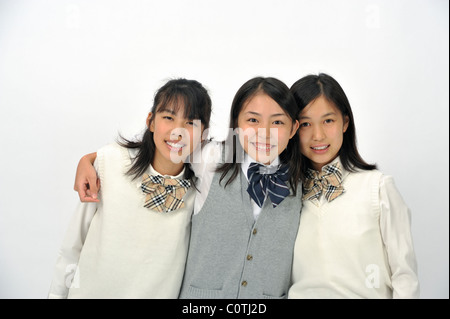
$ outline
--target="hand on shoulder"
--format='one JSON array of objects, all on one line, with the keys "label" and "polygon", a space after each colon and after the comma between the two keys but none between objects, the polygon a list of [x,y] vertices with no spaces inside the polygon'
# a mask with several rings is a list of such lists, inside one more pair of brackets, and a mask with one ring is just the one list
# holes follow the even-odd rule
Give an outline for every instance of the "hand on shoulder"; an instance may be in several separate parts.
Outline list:
[{"label": "hand on shoulder", "polygon": [[97,155],[96,153],[91,153],[82,157],[79,162],[77,168],[75,182],[74,186],[74,190],[77,191],[81,202],[99,202],[98,196],[98,192],[100,187],[100,180],[99,180],[95,169],[93,165]]}]

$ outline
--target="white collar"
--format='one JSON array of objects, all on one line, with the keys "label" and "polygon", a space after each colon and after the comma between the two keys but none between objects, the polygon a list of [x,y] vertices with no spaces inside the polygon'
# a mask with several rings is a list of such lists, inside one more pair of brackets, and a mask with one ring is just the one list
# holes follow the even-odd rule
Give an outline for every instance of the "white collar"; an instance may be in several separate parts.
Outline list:
[{"label": "white collar", "polygon": [[327,164],[322,167],[321,171],[323,171],[325,167],[334,165],[338,163],[340,168],[341,168],[341,170],[343,169],[341,161],[340,162],[340,158],[338,155],[338,157],[334,159],[334,160]]},{"label": "white collar", "polygon": [[155,170],[151,164],[150,163],[148,170],[147,168],[147,173],[150,175],[160,175],[164,177],[165,178],[182,179],[184,178],[185,168],[184,166],[182,170],[179,174],[178,174],[175,176],[169,175],[165,175],[160,173]]},{"label": "white collar", "polygon": [[337,163],[339,163],[340,168],[342,173],[342,181],[348,176],[350,172],[348,171],[344,168],[340,159],[340,156],[339,156],[336,158],[328,164],[327,164],[323,166],[321,171],[323,171],[324,168],[329,165],[333,165]]},{"label": "white collar", "polygon": [[[152,175],[160,175],[164,177],[165,178],[173,178],[182,179],[184,178],[185,168],[184,166],[182,170],[179,174],[175,175],[177,176],[168,175],[164,175],[156,171],[151,164],[150,164],[146,171],[147,174]],[[132,160],[137,156],[138,150],[136,149],[128,149],[129,155],[131,160]],[[142,181],[141,178],[136,182],[136,187],[139,188],[141,188]]]},{"label": "white collar", "polygon": [[[256,162],[259,163],[259,162],[253,159],[248,153],[244,152],[244,159],[242,163],[241,164],[241,168],[248,181],[247,172],[249,167],[252,162]],[[279,157],[278,155],[269,165],[267,165],[260,163],[261,164],[268,167],[274,167],[278,166],[280,162]]]}]

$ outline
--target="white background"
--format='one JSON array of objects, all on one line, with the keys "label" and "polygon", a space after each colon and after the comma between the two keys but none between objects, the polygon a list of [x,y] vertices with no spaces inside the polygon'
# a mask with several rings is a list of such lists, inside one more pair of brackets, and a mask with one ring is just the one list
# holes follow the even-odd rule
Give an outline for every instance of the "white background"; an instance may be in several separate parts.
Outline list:
[{"label": "white background", "polygon": [[412,212],[412,225],[423,298],[449,298],[449,123],[449,2],[445,0],[256,0],[198,1],[40,0],[0,0],[0,298],[46,298],[57,253],[70,217],[79,199],[72,187],[79,157],[115,140],[119,131],[130,138],[144,130],[146,116],[151,107],[155,90],[171,78],[184,77],[199,80],[209,89],[213,101],[212,136],[220,140],[225,137],[229,110],[234,94],[243,83],[254,76],[272,76],[281,79],[289,86],[308,73],[326,72],[335,77],[346,91],[354,111],[360,151],[367,162],[376,162],[384,173],[393,175],[399,189]]}]

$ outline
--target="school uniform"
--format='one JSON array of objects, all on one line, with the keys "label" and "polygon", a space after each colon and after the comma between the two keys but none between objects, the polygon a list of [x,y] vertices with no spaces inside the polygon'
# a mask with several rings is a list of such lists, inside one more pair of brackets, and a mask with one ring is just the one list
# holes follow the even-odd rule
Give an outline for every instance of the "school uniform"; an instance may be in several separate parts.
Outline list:
[{"label": "school uniform", "polygon": [[[53,279],[48,298],[177,298],[181,285],[187,253],[190,231],[190,219],[192,214],[195,191],[191,186],[183,198],[185,207],[168,212],[158,212],[143,206],[147,195],[141,189],[142,179],[134,179],[126,173],[135,155],[136,151],[112,144],[98,150],[95,164],[101,183],[99,195],[100,203],[80,203],[67,232],[58,256]],[[160,175],[150,166],[147,174]],[[169,178],[183,178],[184,171],[177,176],[165,176]]]},{"label": "school uniform", "polygon": [[[218,163],[217,159],[223,152],[221,143],[211,142],[202,149],[203,155],[202,163],[192,165],[198,179],[199,191],[196,196],[189,251],[180,298],[216,298],[227,299],[286,298],[290,282],[290,276],[292,268],[293,248],[298,229],[301,207],[301,187],[298,188],[297,196],[289,195],[274,209],[270,199],[266,198],[262,207],[256,205],[247,192],[249,182],[247,178],[247,168],[252,160],[246,154],[236,179],[224,188],[228,176],[219,184],[220,174],[214,171]],[[278,164],[278,158],[273,164]]]},{"label": "school uniform", "polygon": [[391,176],[386,176],[377,170],[349,172],[342,168],[339,157],[332,163],[341,166],[343,193],[330,201],[325,198],[325,191],[318,198],[304,201],[298,235],[295,244],[292,278],[293,284],[289,291],[289,298],[419,298],[419,292],[416,259],[413,247],[410,212],[398,191]]}]

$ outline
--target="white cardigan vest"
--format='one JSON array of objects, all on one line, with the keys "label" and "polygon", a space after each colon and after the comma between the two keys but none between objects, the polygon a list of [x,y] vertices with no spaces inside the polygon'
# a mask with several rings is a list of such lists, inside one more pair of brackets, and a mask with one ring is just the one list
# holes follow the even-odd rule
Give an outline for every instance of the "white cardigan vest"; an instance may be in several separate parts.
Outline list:
[{"label": "white cardigan vest", "polygon": [[[398,233],[397,229],[387,227],[387,233],[391,238],[383,238],[380,226],[380,184],[381,172],[375,170],[355,173],[344,172],[344,183],[345,193],[331,202],[322,199],[317,207],[312,201],[304,201],[299,230],[295,245],[292,278],[293,284],[289,292],[289,298],[393,298],[393,290],[397,290],[398,297],[412,298],[418,296],[418,287],[415,258],[409,228],[410,219],[409,210],[396,192],[389,196],[397,196],[400,209],[388,213],[397,215],[397,220],[403,225],[404,233]],[[389,243],[393,247],[386,247],[385,242]]]},{"label": "white cardigan vest", "polygon": [[[184,208],[168,213],[159,213],[143,207],[145,195],[139,187],[141,180],[137,179],[133,181],[131,177],[124,174],[131,164],[128,150],[115,144],[100,149],[97,153],[98,172],[101,182],[100,203],[81,203],[64,243],[57,264],[55,277],[49,297],[65,297],[68,291],[68,298],[177,298],[182,281],[187,253],[190,233],[190,223],[194,198],[194,189],[190,188],[185,198],[186,204]],[[78,266],[72,282],[72,288],[68,289],[65,285],[69,282],[67,270],[77,262]],[[82,216],[93,210],[92,206],[96,206],[92,221]],[[82,229],[89,227],[85,239]]]}]

